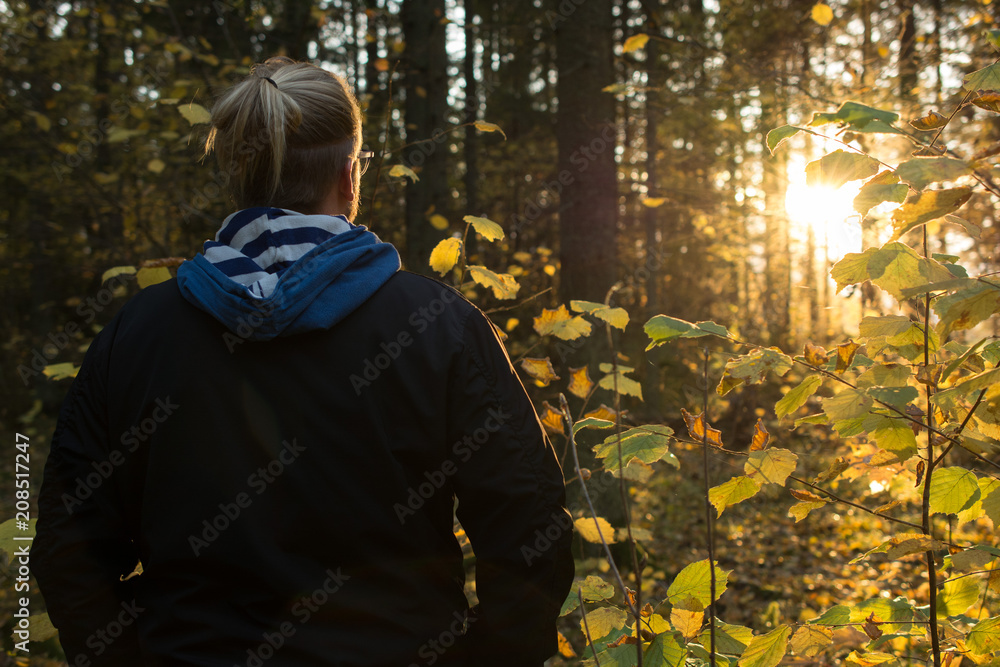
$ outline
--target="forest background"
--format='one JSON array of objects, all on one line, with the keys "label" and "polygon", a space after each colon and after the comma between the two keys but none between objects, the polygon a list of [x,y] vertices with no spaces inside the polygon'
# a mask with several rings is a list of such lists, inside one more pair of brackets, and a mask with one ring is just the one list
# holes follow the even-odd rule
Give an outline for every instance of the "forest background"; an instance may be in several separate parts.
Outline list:
[{"label": "forest background", "polygon": [[[377,156],[362,182],[360,222],[399,247],[406,267],[457,284],[506,332],[508,350],[563,461],[576,526],[579,586],[563,608],[559,664],[641,665],[720,664],[997,664],[1000,639],[994,522],[1000,521],[996,321],[1000,290],[988,277],[998,271],[993,157],[999,152],[998,4],[987,0],[718,0],[402,1],[1,1],[3,100],[0,118],[0,342],[0,432],[4,446],[0,539],[12,583],[16,503],[34,503],[58,406],[91,339],[135,290],[170,277],[178,262],[196,254],[230,211],[214,161],[200,159],[212,101],[257,62],[279,54],[324,64],[354,85],[365,114],[364,142]],[[60,664],[60,651],[33,584],[32,664]],[[0,591],[7,663],[26,664],[15,644],[14,587]],[[31,456],[24,499],[15,490],[17,449]]]}]

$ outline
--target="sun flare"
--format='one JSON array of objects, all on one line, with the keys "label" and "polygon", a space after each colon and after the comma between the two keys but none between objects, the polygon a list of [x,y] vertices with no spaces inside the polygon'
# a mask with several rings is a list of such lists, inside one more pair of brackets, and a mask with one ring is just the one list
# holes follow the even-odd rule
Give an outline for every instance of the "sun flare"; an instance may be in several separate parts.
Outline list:
[{"label": "sun flare", "polygon": [[862,233],[859,214],[853,209],[853,201],[861,187],[858,182],[848,183],[838,189],[824,186],[811,186],[806,184],[804,174],[790,175],[790,181],[786,193],[785,208],[793,227],[793,233],[804,238],[811,227],[816,248],[826,248],[826,254],[833,263],[849,252],[862,252]]}]

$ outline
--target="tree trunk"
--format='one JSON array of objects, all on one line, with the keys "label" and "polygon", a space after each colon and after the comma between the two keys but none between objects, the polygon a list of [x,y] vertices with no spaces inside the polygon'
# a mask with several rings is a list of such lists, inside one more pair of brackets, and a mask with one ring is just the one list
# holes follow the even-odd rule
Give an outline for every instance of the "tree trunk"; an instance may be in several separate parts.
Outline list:
[{"label": "tree trunk", "polygon": [[420,181],[407,183],[405,209],[406,243],[404,260],[409,270],[426,271],[430,253],[443,234],[432,227],[426,219],[432,210],[447,217],[449,193],[447,189],[445,137],[439,135],[446,127],[447,99],[447,55],[445,45],[444,0],[404,0],[400,13],[405,41],[404,60],[405,115],[407,143],[431,139],[438,135],[438,140],[412,145],[403,155],[403,163],[419,174]]},{"label": "tree trunk", "polygon": [[[558,98],[557,129],[559,176],[564,185],[560,197],[560,225],[561,295],[564,300],[575,299],[602,301],[616,277],[616,232],[617,192],[615,153],[614,97],[602,92],[603,88],[613,83],[612,0],[590,0],[578,6],[572,16],[562,20],[555,26],[558,76],[557,92]],[[552,2],[558,12],[558,3]]]}]

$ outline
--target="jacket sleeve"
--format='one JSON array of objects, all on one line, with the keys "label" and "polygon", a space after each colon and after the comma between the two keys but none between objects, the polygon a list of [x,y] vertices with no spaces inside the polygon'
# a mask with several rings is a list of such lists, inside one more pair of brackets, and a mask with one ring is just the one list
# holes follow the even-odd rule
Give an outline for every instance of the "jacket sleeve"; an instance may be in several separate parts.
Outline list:
[{"label": "jacket sleeve", "polygon": [[128,456],[110,447],[107,419],[107,377],[109,325],[94,340],[62,406],[46,463],[40,492],[37,531],[31,550],[31,567],[70,665],[140,665],[135,619],[139,613],[128,590],[129,583],[121,580],[132,572],[138,562],[137,551],[127,534],[113,476],[120,456]]},{"label": "jacket sleeve", "polygon": [[555,622],[561,605],[568,593],[575,572],[571,551],[573,524],[565,505],[565,489],[561,468],[530,401],[492,325],[478,309],[465,318],[464,348],[450,388],[449,426],[453,443],[462,440],[472,453],[458,465],[454,486],[459,503],[457,513],[476,554],[476,589],[480,604],[469,625],[466,639],[470,657],[468,664],[483,667],[506,665],[538,667],[557,650]]}]

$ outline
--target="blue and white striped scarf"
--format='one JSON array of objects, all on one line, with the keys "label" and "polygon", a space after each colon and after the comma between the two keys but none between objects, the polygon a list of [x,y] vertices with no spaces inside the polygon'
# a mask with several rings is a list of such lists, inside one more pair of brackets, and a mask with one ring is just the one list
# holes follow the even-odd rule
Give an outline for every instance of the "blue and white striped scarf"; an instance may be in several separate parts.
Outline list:
[{"label": "blue and white striped scarf", "polygon": [[[240,210],[226,218],[214,241],[205,242],[203,253],[206,259],[231,279],[247,287],[251,295],[257,298],[267,298],[272,294],[280,277],[293,263],[318,245],[338,234],[351,230],[353,226],[342,216],[300,214],[286,209],[262,207]],[[282,218],[279,229],[272,221]]]}]

